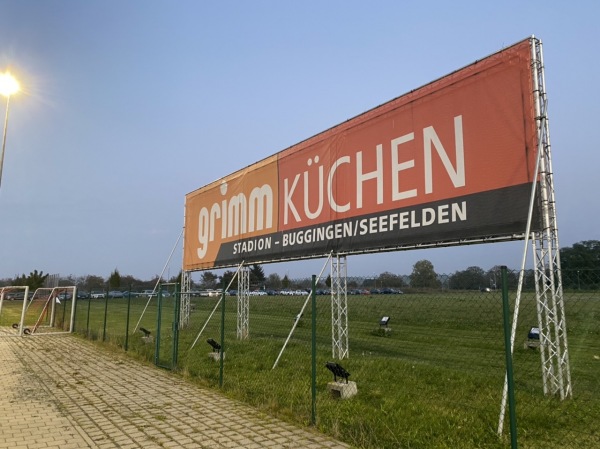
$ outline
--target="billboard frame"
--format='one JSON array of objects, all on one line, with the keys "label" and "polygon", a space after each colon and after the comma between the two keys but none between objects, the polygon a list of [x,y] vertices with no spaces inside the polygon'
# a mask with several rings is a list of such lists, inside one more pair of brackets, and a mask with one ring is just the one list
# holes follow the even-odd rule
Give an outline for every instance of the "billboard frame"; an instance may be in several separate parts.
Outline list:
[{"label": "billboard frame", "polygon": [[[530,183],[529,207],[526,219],[527,225],[520,231],[474,237],[393,245],[383,247],[352,250],[323,251],[318,253],[294,255],[286,257],[247,260],[241,257],[239,261],[212,266],[190,268],[185,265],[185,236],[183,271],[191,272],[215,268],[225,268],[246,263],[267,263],[330,257],[343,258],[343,263],[331,268],[337,280],[342,266],[345,278],[346,268],[345,256],[352,254],[360,254],[396,251],[522,240],[524,244],[521,272],[519,279],[511,333],[511,353],[513,352],[529,242],[533,251],[538,325],[540,332],[543,394],[557,396],[563,399],[572,397],[572,391],[564,305],[556,212],[556,203],[553,176],[542,43],[537,37],[531,37],[514,45],[527,41],[531,54],[532,97],[534,112],[536,147],[535,172]],[[316,139],[322,139],[333,132],[334,127],[303,141],[291,148],[307,146]],[[347,324],[338,328],[338,336],[331,336],[334,343],[342,338],[347,342],[348,333]],[[498,430],[502,434],[507,395],[503,394]],[[344,288],[339,288],[344,300],[332,297],[332,319],[337,312],[333,308],[335,304],[346,304],[346,293]],[[425,88],[443,79],[450,79],[465,68],[463,68],[422,87]],[[349,356],[347,343],[340,346],[340,358]],[[359,117],[376,114],[381,106],[363,113]],[[222,178],[209,185],[216,186],[226,178]],[[227,177],[229,178],[251,167],[247,167]],[[355,119],[351,119],[341,125],[346,125]],[[348,312],[342,310],[341,316]]]},{"label": "billboard frame", "polygon": [[[544,395],[556,396],[563,400],[572,397],[572,388],[561,268],[556,206],[548,116],[548,105],[542,42],[534,36],[531,37],[532,67],[538,139],[538,155],[536,165],[536,175],[539,185],[538,195],[534,184],[532,188],[530,210],[516,297],[510,339],[510,353],[513,354],[529,240],[531,241],[534,264],[534,271],[538,325],[540,332],[540,353],[542,373],[542,383]],[[508,394],[508,378],[505,376],[497,434],[502,435],[506,411]],[[542,230],[530,232],[529,226],[535,205],[541,213],[543,226]]]}]

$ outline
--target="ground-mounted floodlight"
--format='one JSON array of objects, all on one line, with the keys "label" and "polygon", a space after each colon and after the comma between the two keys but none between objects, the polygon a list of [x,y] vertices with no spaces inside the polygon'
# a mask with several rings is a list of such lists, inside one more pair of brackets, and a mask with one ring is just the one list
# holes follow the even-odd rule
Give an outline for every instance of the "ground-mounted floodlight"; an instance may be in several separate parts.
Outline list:
[{"label": "ground-mounted floodlight", "polygon": [[348,383],[348,378],[351,374],[339,364],[334,362],[326,362],[326,368],[330,370],[333,374],[334,376],[334,382],[337,382],[337,378],[340,377],[344,379],[345,379],[346,383]]},{"label": "ground-mounted floodlight", "polygon": [[[332,362],[326,362],[326,368],[331,371],[334,376],[334,381],[327,384],[328,389],[334,397],[344,399],[349,398],[357,394],[357,387],[356,382],[350,381],[348,380],[350,373],[338,363]],[[345,382],[338,381],[338,377],[345,380]]]},{"label": "ground-mounted floodlight", "polygon": [[379,321],[379,329],[376,329],[373,333],[378,336],[387,336],[391,335],[391,329],[388,325],[390,320],[390,316],[383,316]]},{"label": "ground-mounted floodlight", "polygon": [[149,343],[153,341],[153,337],[150,330],[148,330],[142,327],[139,328],[139,329],[142,334],[143,334],[142,339],[144,342]]},{"label": "ground-mounted floodlight", "polygon": [[209,357],[215,361],[220,362],[221,358],[225,359],[225,354],[222,350],[222,346],[212,338],[210,338],[206,340],[209,345],[211,346],[212,350],[208,355]]},{"label": "ground-mounted floodlight", "polygon": [[221,349],[221,345],[211,338],[209,338],[208,340],[207,338],[207,343],[212,347],[214,352],[219,353],[220,353]]},{"label": "ground-mounted floodlight", "polygon": [[540,346],[540,331],[539,327],[531,327],[528,332],[527,339],[524,344],[524,349],[538,349]]},{"label": "ground-mounted floodlight", "polygon": [[540,329],[537,327],[531,327],[528,333],[528,339],[535,340],[539,340],[540,338]]}]

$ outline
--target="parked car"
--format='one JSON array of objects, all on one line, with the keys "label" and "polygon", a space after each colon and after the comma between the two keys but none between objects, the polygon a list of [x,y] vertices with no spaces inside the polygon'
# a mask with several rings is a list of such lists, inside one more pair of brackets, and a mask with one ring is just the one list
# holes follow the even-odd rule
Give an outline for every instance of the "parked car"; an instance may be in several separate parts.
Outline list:
[{"label": "parked car", "polygon": [[97,292],[92,291],[91,295],[90,295],[92,299],[96,299],[105,298],[106,296],[107,295],[103,292]]},{"label": "parked car", "polygon": [[69,300],[72,298],[72,294],[68,292],[62,292],[58,294],[57,297],[60,300]]},{"label": "parked car", "polygon": [[141,296],[141,293],[132,291],[123,291],[122,294],[124,298],[133,297],[131,298]]},{"label": "parked car", "polygon": [[90,294],[91,293],[79,290],[78,289],[76,296],[77,299],[88,299],[90,298]]},{"label": "parked car", "polygon": [[108,294],[109,298],[123,298],[123,293],[120,291],[109,291]]},{"label": "parked car", "polygon": [[382,295],[383,294],[403,294],[403,292],[399,290],[392,288],[385,288],[381,290]]},{"label": "parked car", "polygon": [[[331,290],[329,289],[317,289],[316,292],[317,295],[331,295]],[[348,294],[356,294],[356,289],[352,289],[348,291]]]},{"label": "parked car", "polygon": [[24,298],[24,291],[9,291],[11,292],[6,292],[4,295],[4,299],[11,300],[23,300]]},{"label": "parked car", "polygon": [[249,294],[251,296],[266,296],[267,294],[267,292],[263,290],[257,290],[253,291],[250,291]]}]

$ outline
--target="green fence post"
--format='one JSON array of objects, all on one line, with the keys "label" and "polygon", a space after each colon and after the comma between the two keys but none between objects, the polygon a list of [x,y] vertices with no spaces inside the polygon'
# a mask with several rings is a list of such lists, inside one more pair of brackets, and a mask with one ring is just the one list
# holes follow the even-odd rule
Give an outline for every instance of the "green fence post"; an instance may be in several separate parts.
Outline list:
[{"label": "green fence post", "polygon": [[[68,293],[65,292],[65,298],[63,304],[62,316],[61,321],[61,329],[64,330],[64,321],[66,309],[67,300],[68,302],[67,295]],[[54,327],[54,322],[53,325]]]},{"label": "green fence post", "polygon": [[86,319],[86,336],[88,339],[90,334],[89,331],[90,314],[91,302],[91,295],[90,293],[90,298],[88,298],[87,321]]},{"label": "green fence post", "polygon": [[103,335],[102,339],[103,343],[105,341],[106,333],[107,316],[108,302],[109,296],[108,291],[108,287],[107,289],[105,299],[104,321],[103,326]]},{"label": "green fence post", "polygon": [[222,303],[221,312],[221,343],[220,358],[219,381],[219,386],[222,387],[223,385],[223,368],[224,362],[225,340],[225,297],[226,293],[224,292],[226,287],[224,282],[223,284],[222,289],[221,299]]},{"label": "green fence post", "polygon": [[312,331],[311,352],[312,366],[311,393],[312,397],[311,406],[311,424],[316,425],[316,317],[317,313],[316,300],[316,276],[312,274],[311,295],[311,302],[312,306],[311,311]]},{"label": "green fence post", "polygon": [[516,418],[515,403],[514,384],[511,345],[509,315],[510,315],[508,293],[508,287],[507,266],[501,266],[502,288],[503,317],[505,344],[506,365],[507,385],[509,409],[510,428],[511,438],[511,449],[517,449],[517,433]]},{"label": "green fence post", "polygon": [[175,309],[173,331],[173,369],[177,369],[178,359],[178,350],[179,328],[180,314],[181,296],[181,292],[180,285],[178,282],[175,287]]},{"label": "green fence post", "polygon": [[162,294],[162,285],[159,285],[157,300],[157,326],[155,346],[155,353],[154,362],[156,366],[159,366],[160,341],[161,331]]},{"label": "green fence post", "polygon": [[73,300],[75,302],[73,306],[74,310],[73,315],[73,325],[72,332],[75,333],[76,331],[76,326],[77,318],[76,320],[77,314],[77,310],[76,291]]},{"label": "green fence post", "polygon": [[125,342],[125,351],[128,351],[129,328],[130,318],[130,314],[131,294],[131,286],[130,284],[128,292],[127,307],[126,323]]}]

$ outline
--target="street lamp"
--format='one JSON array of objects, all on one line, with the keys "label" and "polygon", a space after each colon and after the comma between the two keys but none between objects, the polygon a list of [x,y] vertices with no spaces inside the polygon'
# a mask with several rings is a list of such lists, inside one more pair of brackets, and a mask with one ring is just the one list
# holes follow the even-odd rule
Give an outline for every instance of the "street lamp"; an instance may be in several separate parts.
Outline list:
[{"label": "street lamp", "polygon": [[0,73],[0,94],[6,97],[6,110],[3,131],[3,135],[2,146],[0,156],[0,185],[2,178],[2,173],[4,158],[6,142],[7,127],[8,123],[10,97],[19,91],[20,87],[18,81],[8,72]]}]

